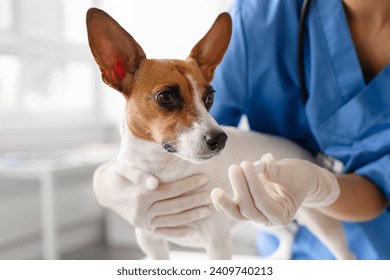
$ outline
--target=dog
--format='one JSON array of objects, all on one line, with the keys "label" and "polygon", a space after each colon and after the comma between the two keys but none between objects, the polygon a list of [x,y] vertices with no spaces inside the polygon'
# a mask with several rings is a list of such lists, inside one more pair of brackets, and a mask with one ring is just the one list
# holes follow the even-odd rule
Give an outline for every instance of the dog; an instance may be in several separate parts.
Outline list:
[{"label": "dog", "polygon": [[[216,67],[221,62],[229,43],[232,31],[231,16],[227,13],[220,14],[208,32],[194,47],[186,60],[164,59],[147,59],[143,50],[130,34],[105,12],[96,8],[91,8],[87,13],[87,25],[89,44],[93,55],[101,71],[103,81],[123,95],[126,100],[126,109],[121,131],[121,144],[117,160],[152,174],[158,178],[161,183],[170,182],[196,174],[205,173],[210,179],[209,184],[196,191],[211,191],[217,186],[232,194],[227,173],[228,168],[233,164],[244,160],[257,161],[264,153],[272,153],[276,159],[293,158],[312,160],[311,155],[296,144],[281,138],[264,134],[240,130],[236,128],[219,126],[209,113],[214,97],[214,91],[210,84]],[[190,224],[195,233],[188,237],[164,239],[147,230],[136,229],[136,236],[139,245],[149,259],[169,259],[168,241],[185,246],[201,247],[205,249],[210,259],[232,259],[231,230],[237,222],[213,209],[210,216]],[[298,221],[306,226],[332,251],[336,258],[343,259],[353,258],[353,254],[349,252],[341,224],[313,209],[301,209],[299,215]],[[291,227],[277,227],[276,235],[282,238],[278,258],[290,258],[295,228]]]}]

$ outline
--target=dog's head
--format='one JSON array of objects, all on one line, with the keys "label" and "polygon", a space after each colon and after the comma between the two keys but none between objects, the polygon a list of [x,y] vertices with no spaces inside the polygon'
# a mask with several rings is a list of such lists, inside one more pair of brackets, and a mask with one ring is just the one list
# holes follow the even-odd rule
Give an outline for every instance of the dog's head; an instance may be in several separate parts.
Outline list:
[{"label": "dog's head", "polygon": [[216,67],[221,61],[229,43],[232,29],[230,16],[226,13],[221,14],[208,32],[194,47],[186,60],[167,60],[147,59],[143,50],[130,34],[125,31],[119,24],[106,13],[93,7],[87,14],[87,24],[89,44],[94,57],[101,70],[102,78],[105,83],[122,93],[126,100],[126,118],[128,127],[135,136],[146,140],[153,141],[161,145],[169,152],[174,153],[181,158],[195,162],[209,159],[220,152],[225,146],[227,136],[208,113],[213,103],[214,91],[210,84]]}]

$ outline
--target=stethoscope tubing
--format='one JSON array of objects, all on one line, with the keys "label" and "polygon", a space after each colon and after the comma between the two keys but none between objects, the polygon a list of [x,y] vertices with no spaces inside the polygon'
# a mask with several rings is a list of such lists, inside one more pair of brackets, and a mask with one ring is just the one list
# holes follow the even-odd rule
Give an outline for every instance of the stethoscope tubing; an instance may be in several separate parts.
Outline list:
[{"label": "stethoscope tubing", "polygon": [[304,0],[301,10],[299,24],[299,28],[297,46],[297,55],[298,77],[301,94],[301,97],[304,103],[307,101],[308,97],[308,92],[306,86],[305,72],[304,63],[304,42],[305,28],[305,24],[310,5],[312,1],[310,0]]}]

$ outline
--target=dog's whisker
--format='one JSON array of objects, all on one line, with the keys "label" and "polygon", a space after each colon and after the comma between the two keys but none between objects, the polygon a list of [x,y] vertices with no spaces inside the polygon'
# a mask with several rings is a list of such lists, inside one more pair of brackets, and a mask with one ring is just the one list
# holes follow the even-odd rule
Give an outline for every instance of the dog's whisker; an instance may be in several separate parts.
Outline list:
[{"label": "dog's whisker", "polygon": [[167,163],[164,165],[160,166],[159,170],[158,168],[157,171],[163,170],[162,169],[167,167],[177,161],[181,159],[180,158],[176,156],[173,156],[172,160],[171,160]]}]

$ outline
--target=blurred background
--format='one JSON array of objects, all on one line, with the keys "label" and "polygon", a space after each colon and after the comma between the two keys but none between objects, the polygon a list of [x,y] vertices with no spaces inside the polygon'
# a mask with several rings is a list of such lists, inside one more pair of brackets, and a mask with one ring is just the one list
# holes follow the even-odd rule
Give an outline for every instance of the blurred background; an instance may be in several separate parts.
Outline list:
[{"label": "blurred background", "polygon": [[[233,0],[23,0],[0,0],[0,259],[134,259],[144,257],[135,243],[133,229],[113,213],[102,208],[97,204],[92,189],[92,174],[99,164],[115,156],[119,143],[118,124],[123,112],[124,101],[121,95],[108,87],[101,81],[99,72],[88,47],[85,23],[85,15],[88,8],[93,6],[102,8],[114,17],[142,46],[149,58],[185,58],[195,43],[203,36],[219,13],[228,9]],[[253,232],[245,230],[247,236],[237,238],[236,252],[254,254]]]}]

